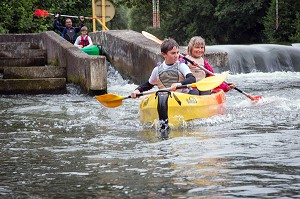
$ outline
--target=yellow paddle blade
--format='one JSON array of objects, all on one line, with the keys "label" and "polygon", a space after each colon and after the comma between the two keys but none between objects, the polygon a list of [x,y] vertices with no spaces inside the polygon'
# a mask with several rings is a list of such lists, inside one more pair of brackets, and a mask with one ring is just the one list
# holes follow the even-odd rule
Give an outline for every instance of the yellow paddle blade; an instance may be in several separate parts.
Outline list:
[{"label": "yellow paddle blade", "polygon": [[228,76],[228,72],[224,72],[220,75],[216,76],[211,76],[197,82],[192,84],[192,87],[197,87],[198,90],[202,91],[206,91],[211,90],[217,87],[226,80],[227,76]]},{"label": "yellow paddle blade", "polygon": [[103,105],[107,107],[112,108],[120,106],[122,104],[122,100],[126,98],[124,96],[120,96],[113,94],[104,94],[106,95],[102,95],[96,96],[96,99]]}]

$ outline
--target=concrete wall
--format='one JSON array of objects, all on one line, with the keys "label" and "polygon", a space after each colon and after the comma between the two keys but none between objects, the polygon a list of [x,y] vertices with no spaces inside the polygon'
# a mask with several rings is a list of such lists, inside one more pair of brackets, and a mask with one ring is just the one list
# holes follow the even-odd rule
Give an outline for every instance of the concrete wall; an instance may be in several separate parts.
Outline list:
[{"label": "concrete wall", "polygon": [[[135,83],[139,84],[147,81],[153,69],[157,64],[158,62],[163,60],[160,51],[160,45],[146,38],[140,33],[134,31],[128,30],[110,30],[106,31],[101,31],[89,34],[91,37],[94,43],[104,46],[105,48],[108,60],[115,66],[122,76],[131,80]],[[219,67],[227,66],[228,62],[227,53],[221,52],[212,53],[205,54],[205,57],[209,63],[216,68]],[[186,52],[185,48],[181,48],[179,52]]]},{"label": "concrete wall", "polygon": [[47,56],[48,62],[57,65],[67,68],[67,81],[79,85],[91,95],[96,94],[101,94],[107,92],[107,75],[106,58],[103,56],[91,56],[83,52],[73,45],[52,31],[49,31],[41,33],[42,43],[42,47],[47,49]]},{"label": "concrete wall", "polygon": [[0,35],[0,42],[29,42],[33,44],[37,44],[37,48],[39,47],[43,49],[47,50],[47,60],[48,64],[55,65],[66,68],[67,72],[67,81],[79,85],[87,92],[92,95],[106,93],[107,89],[107,77],[106,58],[103,56],[92,56],[88,55],[72,45],[55,32],[51,31],[41,33],[33,34],[20,34]]},{"label": "concrete wall", "polygon": [[[49,64],[66,67],[67,71],[67,81],[79,85],[90,94],[100,94],[107,91],[107,75],[106,60],[104,56],[90,56],[75,47],[53,31],[49,31],[37,34],[0,35],[0,42],[5,42],[9,41],[18,42],[28,42],[37,43],[43,49],[47,49],[47,60]],[[160,45],[146,38],[140,33],[129,30],[110,30],[106,31],[101,31],[89,34],[93,40],[94,44],[98,44],[104,46],[108,60],[113,64],[123,77],[131,80],[137,84],[147,81],[153,69],[157,64],[158,62],[163,60],[160,51]],[[210,64],[216,68],[228,65],[227,53],[217,52],[205,54],[205,57]],[[185,52],[186,50],[181,47],[180,52]]]},{"label": "concrete wall", "polygon": [[153,69],[158,61],[162,59],[160,52],[159,44],[157,44],[144,37],[141,33],[129,30],[111,30],[107,31],[102,31],[94,33],[89,33],[94,43],[100,44],[104,46],[108,60],[113,64],[123,77],[127,78],[138,84],[147,81]]}]

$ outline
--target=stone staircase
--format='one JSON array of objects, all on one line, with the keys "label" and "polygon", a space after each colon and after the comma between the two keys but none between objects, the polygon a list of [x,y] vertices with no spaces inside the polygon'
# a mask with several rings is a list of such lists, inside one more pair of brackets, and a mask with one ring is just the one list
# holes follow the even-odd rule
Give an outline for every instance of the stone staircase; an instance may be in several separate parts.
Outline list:
[{"label": "stone staircase", "polygon": [[57,94],[66,93],[66,68],[62,67],[47,65],[47,55],[46,50],[40,49],[38,45],[34,43],[30,42],[0,42],[0,94]]}]

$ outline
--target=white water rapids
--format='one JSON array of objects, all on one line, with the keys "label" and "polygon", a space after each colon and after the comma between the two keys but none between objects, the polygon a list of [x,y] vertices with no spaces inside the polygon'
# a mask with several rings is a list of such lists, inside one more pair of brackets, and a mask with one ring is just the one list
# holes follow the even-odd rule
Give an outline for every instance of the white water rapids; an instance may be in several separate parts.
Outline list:
[{"label": "white water rapids", "polygon": [[[211,118],[195,120],[178,129],[171,131],[169,140],[159,140],[154,129],[142,126],[138,120],[138,111],[139,99],[126,99],[120,107],[110,109],[102,106],[95,98],[78,93],[77,89],[71,84],[68,89],[70,93],[65,95],[39,95],[33,96],[21,95],[1,96],[0,101],[1,122],[0,141],[0,198],[243,198],[299,198],[300,183],[300,122],[299,118],[300,108],[300,72],[277,72],[269,73],[253,72],[255,73],[230,75],[227,82],[233,82],[241,89],[254,95],[260,95],[265,97],[257,103],[253,103],[248,98],[234,90],[227,93],[226,113]],[[118,73],[110,68],[108,93],[127,96],[136,86],[121,78]]]}]

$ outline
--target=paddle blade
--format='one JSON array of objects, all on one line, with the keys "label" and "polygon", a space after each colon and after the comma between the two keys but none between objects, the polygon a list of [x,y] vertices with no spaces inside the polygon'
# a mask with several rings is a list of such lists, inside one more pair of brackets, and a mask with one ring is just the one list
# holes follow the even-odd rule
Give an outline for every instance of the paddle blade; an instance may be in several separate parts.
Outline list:
[{"label": "paddle blade", "polygon": [[263,96],[253,96],[249,95],[248,98],[249,98],[253,101],[257,101],[263,98],[261,97]]},{"label": "paddle blade", "polygon": [[220,75],[216,76],[211,76],[197,82],[192,84],[192,87],[197,87],[198,90],[202,91],[206,91],[211,90],[217,87],[226,80],[227,76],[228,76],[228,72],[225,72]]},{"label": "paddle blade", "polygon": [[96,98],[100,103],[106,107],[113,108],[120,106],[122,104],[122,100],[126,98],[124,96],[120,96],[112,94],[104,94],[106,95],[102,95],[96,96]]},{"label": "paddle blade", "polygon": [[142,31],[142,34],[147,38],[159,44],[161,44],[163,41],[159,39],[153,35],[145,31]]},{"label": "paddle blade", "polygon": [[49,15],[49,14],[46,10],[36,9],[35,11],[35,15],[39,17],[45,17]]}]

